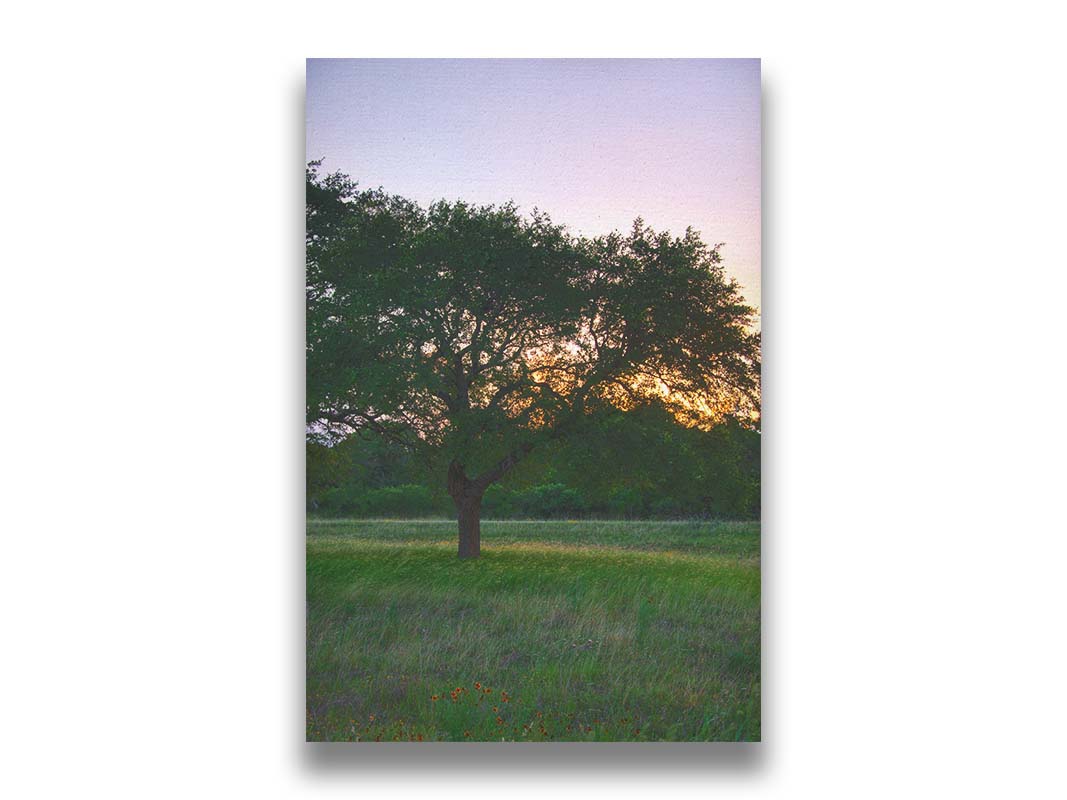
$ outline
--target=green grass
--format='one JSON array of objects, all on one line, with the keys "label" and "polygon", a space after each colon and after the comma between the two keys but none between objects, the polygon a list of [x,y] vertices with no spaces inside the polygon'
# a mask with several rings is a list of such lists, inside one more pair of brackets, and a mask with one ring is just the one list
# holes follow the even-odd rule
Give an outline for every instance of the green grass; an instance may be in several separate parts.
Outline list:
[{"label": "green grass", "polygon": [[760,584],[758,523],[592,522],[482,522],[482,558],[470,561],[457,560],[455,521],[325,521],[309,520],[307,543],[307,737],[308,741],[443,740],[575,741],[664,740],[727,741],[760,739]]}]

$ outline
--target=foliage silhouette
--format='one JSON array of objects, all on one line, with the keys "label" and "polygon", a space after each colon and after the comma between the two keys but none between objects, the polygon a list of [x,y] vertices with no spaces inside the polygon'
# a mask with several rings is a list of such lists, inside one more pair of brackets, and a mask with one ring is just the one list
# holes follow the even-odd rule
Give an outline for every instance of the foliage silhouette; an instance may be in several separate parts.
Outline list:
[{"label": "foliage silhouette", "polygon": [[485,206],[439,201],[426,208],[380,190],[361,190],[344,174],[321,176],[315,161],[308,165],[306,217],[307,381],[308,425],[312,435],[332,442],[358,432],[370,432],[405,448],[441,472],[458,514],[460,558],[479,556],[481,503],[486,491],[538,447],[582,432],[599,415],[655,401],[687,423],[709,425],[728,416],[752,424],[758,419],[760,339],[752,329],[755,313],[743,302],[738,285],[725,276],[718,247],[708,247],[691,228],[681,238],[655,232],[638,219],[629,233],[579,239],[538,211],[524,217],[515,205]]}]

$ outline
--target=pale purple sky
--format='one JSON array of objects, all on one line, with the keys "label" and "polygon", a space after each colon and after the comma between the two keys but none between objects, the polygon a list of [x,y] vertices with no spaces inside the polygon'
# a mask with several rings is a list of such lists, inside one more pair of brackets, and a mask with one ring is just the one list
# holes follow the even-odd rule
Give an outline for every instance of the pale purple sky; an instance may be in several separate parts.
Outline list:
[{"label": "pale purple sky", "polygon": [[726,271],[740,281],[751,304],[760,305],[760,61],[756,59],[666,60],[398,60],[309,59],[307,65],[307,159],[324,159],[323,170],[345,172],[365,187],[381,187],[425,205],[440,198],[490,204],[513,200],[526,212],[537,206],[576,233],[589,235],[628,230],[638,215],[654,228],[681,235],[690,224],[710,243],[722,242]]}]

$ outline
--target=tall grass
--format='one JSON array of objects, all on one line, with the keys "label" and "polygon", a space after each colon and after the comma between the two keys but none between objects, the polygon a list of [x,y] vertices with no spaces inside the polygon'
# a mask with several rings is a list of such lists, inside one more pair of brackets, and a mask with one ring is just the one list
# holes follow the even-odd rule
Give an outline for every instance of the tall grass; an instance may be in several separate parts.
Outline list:
[{"label": "tall grass", "polygon": [[455,522],[310,522],[307,543],[307,739],[312,740],[593,740],[758,740],[760,736],[759,523],[483,522],[483,555],[473,562],[455,558]]}]

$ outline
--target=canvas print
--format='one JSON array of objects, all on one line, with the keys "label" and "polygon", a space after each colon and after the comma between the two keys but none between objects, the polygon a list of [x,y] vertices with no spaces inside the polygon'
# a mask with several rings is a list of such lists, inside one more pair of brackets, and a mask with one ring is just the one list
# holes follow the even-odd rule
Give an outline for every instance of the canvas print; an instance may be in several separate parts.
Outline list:
[{"label": "canvas print", "polygon": [[761,739],[760,396],[760,65],[758,59],[632,60],[412,60],[310,59],[306,67],[306,740],[313,742],[556,742],[757,741]]}]

